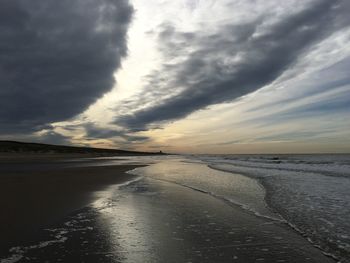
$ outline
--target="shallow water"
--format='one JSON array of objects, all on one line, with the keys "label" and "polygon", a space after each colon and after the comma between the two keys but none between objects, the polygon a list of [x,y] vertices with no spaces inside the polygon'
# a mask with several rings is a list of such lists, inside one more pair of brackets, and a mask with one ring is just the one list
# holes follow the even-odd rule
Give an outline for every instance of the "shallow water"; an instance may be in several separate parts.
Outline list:
[{"label": "shallow water", "polygon": [[243,174],[256,179],[264,186],[267,192],[267,199],[269,206],[280,214],[296,229],[306,235],[308,239],[328,253],[332,254],[346,262],[350,261],[350,155],[250,155],[227,155],[223,156],[199,156],[200,159],[214,169]]},{"label": "shallow water", "polygon": [[350,260],[350,155],[341,155],[217,155],[170,157],[152,159],[153,165],[135,169],[132,173],[160,180],[172,182],[202,191],[230,202],[261,216],[277,219],[285,219],[290,225],[308,238],[314,244],[322,248],[322,250],[346,262]]},{"label": "shallow water", "polygon": [[[276,219],[284,218],[292,227],[305,235],[314,244],[322,248],[322,250],[341,259],[347,263],[350,259],[350,155],[343,154],[339,155],[211,155],[172,157],[148,158],[147,162],[154,163],[150,166],[135,169],[132,173],[160,180],[172,182],[199,190],[238,205],[258,215]],[[133,158],[122,161],[126,163],[147,161],[140,158]],[[111,159],[112,163],[119,161]]]},{"label": "shallow water", "polygon": [[219,171],[210,168],[205,164],[198,162],[192,162],[189,160],[181,158],[171,158],[173,159],[164,160],[153,165],[134,169],[131,173],[156,179],[175,183],[200,191],[210,194],[216,197],[221,198],[234,204],[239,205],[246,209],[259,215],[271,218],[278,219],[278,215],[272,212],[267,206],[264,200],[265,194],[264,188],[255,180],[245,176],[237,174]]}]

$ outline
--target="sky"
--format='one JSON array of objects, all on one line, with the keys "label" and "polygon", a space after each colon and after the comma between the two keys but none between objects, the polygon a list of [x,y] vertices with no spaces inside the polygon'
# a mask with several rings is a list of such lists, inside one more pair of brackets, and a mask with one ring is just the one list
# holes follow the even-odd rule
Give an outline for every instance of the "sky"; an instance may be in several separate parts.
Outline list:
[{"label": "sky", "polygon": [[0,0],[0,139],[135,150],[183,153],[337,153],[350,152],[350,17],[350,2],[346,0],[219,0],[73,0]]}]

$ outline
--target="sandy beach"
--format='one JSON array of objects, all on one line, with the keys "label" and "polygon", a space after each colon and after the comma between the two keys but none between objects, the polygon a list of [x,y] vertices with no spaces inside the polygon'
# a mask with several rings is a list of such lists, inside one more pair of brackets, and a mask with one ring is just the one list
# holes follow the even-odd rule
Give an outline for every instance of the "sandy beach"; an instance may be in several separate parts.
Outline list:
[{"label": "sandy beach", "polygon": [[[83,167],[86,160],[75,160],[73,166],[67,162],[55,162],[44,160],[36,163],[22,161],[16,170],[15,161],[11,162],[2,161],[1,172],[1,208],[4,213],[1,219],[1,263],[18,262],[182,262],[334,262],[284,223],[259,217],[236,206],[202,192],[176,184],[146,177],[133,181],[137,177],[124,173],[138,166],[132,165],[90,166]],[[129,181],[131,183],[119,185]]]},{"label": "sandy beach", "polygon": [[[118,166],[107,166],[79,167],[78,155],[66,155],[30,156],[20,155],[14,158],[15,155],[0,157],[0,207],[1,211],[0,224],[0,230],[1,234],[0,245],[2,253],[19,242],[28,239],[35,238],[37,232],[47,226],[60,220],[71,213],[87,205],[98,198],[98,191],[102,190],[106,187],[111,185],[124,182],[133,178],[133,176],[124,172],[137,167],[132,165]],[[74,162],[65,162],[65,160],[71,160],[75,157]],[[81,159],[80,163],[85,163],[87,160]]]}]

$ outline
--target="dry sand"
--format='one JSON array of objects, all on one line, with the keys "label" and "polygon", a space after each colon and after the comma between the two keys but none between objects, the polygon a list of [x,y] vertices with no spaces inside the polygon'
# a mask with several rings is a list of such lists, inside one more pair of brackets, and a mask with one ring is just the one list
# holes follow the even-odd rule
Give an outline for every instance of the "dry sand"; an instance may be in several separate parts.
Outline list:
[{"label": "dry sand", "polygon": [[[74,211],[90,203],[97,198],[96,192],[110,185],[124,182],[133,178],[133,176],[124,172],[137,167],[132,165],[118,166],[72,167],[63,162],[56,162],[58,159],[63,160],[68,156],[28,156],[22,155],[15,158],[4,157],[0,158],[0,209],[1,213],[0,222],[0,231],[1,235],[0,242],[0,252],[6,250],[13,245],[20,241],[31,238],[36,235],[36,232],[44,227],[60,220]],[[69,155],[70,158],[78,156]]]}]

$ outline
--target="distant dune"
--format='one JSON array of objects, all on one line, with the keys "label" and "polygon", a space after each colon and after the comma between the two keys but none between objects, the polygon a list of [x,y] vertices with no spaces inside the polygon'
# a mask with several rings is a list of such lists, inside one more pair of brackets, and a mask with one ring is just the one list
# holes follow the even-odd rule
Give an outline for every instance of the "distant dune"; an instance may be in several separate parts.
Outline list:
[{"label": "distant dune", "polygon": [[41,153],[76,154],[74,153],[83,154],[97,154],[120,155],[159,155],[165,153],[159,152],[144,152],[130,151],[115,149],[106,149],[100,148],[82,147],[70,146],[54,145],[38,143],[32,143],[13,141],[0,141],[0,153]]}]

